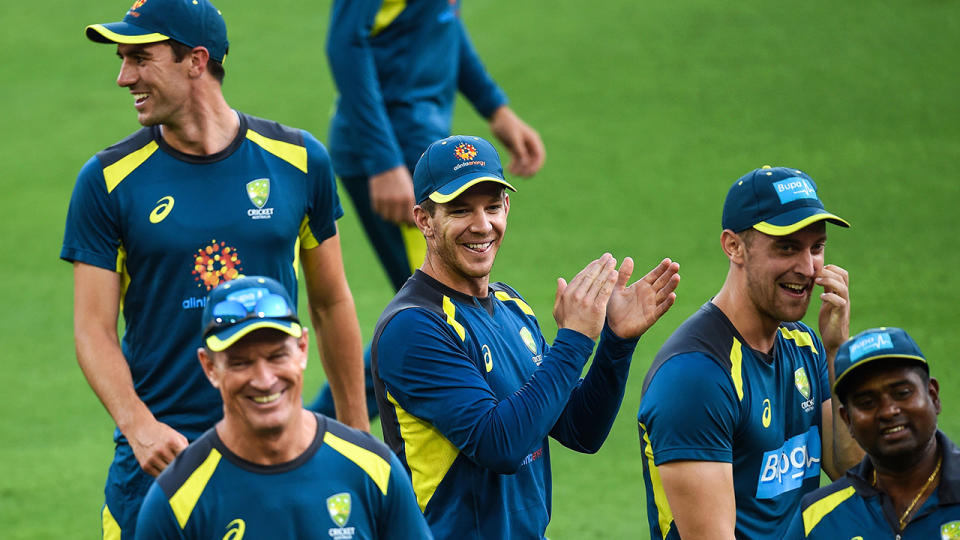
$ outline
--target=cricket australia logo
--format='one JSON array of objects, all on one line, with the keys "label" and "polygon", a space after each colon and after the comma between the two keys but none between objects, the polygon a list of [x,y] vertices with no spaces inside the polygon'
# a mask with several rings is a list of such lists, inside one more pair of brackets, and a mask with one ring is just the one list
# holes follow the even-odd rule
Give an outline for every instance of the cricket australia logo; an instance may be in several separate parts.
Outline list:
[{"label": "cricket australia logo", "polygon": [[794,373],[794,381],[796,387],[804,399],[802,406],[804,412],[811,412],[814,407],[813,399],[811,397],[811,387],[809,379],[805,369],[801,365]]},{"label": "cricket australia logo", "polygon": [[327,509],[330,517],[337,526],[329,529],[328,534],[334,540],[350,540],[354,538],[355,532],[355,527],[345,527],[349,519],[351,511],[351,496],[348,492],[343,492],[332,495],[326,499]]},{"label": "cricket australia logo", "polygon": [[270,182],[269,178],[263,178],[250,181],[246,185],[247,194],[250,200],[257,208],[247,210],[248,215],[253,219],[269,219],[273,213],[273,208],[263,208],[269,199],[270,191]]},{"label": "cricket australia logo", "polygon": [[535,364],[539,366],[542,361],[542,355],[537,354],[537,348],[536,343],[529,329],[525,326],[520,329],[519,334],[524,343],[534,356],[532,359]]},{"label": "cricket australia logo", "polygon": [[940,530],[941,540],[960,540],[960,519],[942,524]]}]

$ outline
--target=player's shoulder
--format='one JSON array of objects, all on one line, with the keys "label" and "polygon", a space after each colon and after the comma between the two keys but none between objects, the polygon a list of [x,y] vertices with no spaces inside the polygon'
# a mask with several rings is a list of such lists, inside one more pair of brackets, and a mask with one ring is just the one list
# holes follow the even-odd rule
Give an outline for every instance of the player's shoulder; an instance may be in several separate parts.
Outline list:
[{"label": "player's shoulder", "polygon": [[143,127],[112,145],[96,153],[91,162],[95,162],[100,168],[105,168],[118,162],[124,158],[136,152],[141,151],[146,147],[152,143],[156,144],[155,140],[156,136],[152,127]]},{"label": "player's shoulder", "polygon": [[237,113],[241,115],[247,130],[251,131],[257,135],[276,141],[279,141],[298,146],[304,146],[304,137],[305,131],[285,125],[275,121],[258,117],[243,113]]},{"label": "player's shoulder", "polygon": [[678,327],[666,341],[656,355],[643,383],[644,392],[654,376],[665,364],[682,355],[691,361],[701,362],[707,360],[717,363],[722,369],[729,370],[733,363],[731,356],[734,340],[742,341],[734,326],[716,305],[708,301]]},{"label": "player's shoulder", "polygon": [[793,322],[782,322],[778,328],[779,338],[785,340],[786,344],[799,348],[807,347],[814,351],[818,351],[823,348],[820,340],[815,331],[807,325],[801,321]]},{"label": "player's shoulder", "polygon": [[844,476],[837,480],[826,486],[820,487],[804,495],[801,500],[801,512],[805,511],[811,508],[823,508],[828,504],[835,507],[844,501],[855,495],[856,491],[854,484],[853,479],[848,476]]},{"label": "player's shoulder", "polygon": [[494,297],[505,305],[509,309],[514,310],[525,316],[535,318],[535,314],[533,310],[520,294],[512,287],[502,282],[491,283],[489,287],[492,292]]},{"label": "player's shoulder", "polygon": [[376,327],[381,330],[401,313],[404,313],[400,320],[411,318],[415,319],[425,317],[430,312],[441,316],[444,312],[444,305],[445,291],[438,287],[436,281],[418,269],[404,284],[382,312]]},{"label": "player's shoulder", "polygon": [[212,428],[185,448],[163,472],[157,477],[156,482],[168,498],[172,497],[178,490],[192,478],[198,475],[208,477],[223,455],[217,448],[218,438],[214,428]]},{"label": "player's shoulder", "polygon": [[372,454],[388,462],[390,461],[392,453],[384,443],[369,433],[353,428],[328,417],[323,417],[326,421],[323,443],[329,445],[342,454],[349,456]]}]

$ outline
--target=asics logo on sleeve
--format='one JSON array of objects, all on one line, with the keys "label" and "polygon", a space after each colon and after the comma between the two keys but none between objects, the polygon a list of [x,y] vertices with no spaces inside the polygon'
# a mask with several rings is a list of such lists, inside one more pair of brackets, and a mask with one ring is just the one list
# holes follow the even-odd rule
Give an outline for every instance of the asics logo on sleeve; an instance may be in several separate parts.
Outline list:
[{"label": "asics logo on sleeve", "polygon": [[788,439],[780,448],[766,452],[762,459],[760,476],[758,482],[756,495],[757,499],[769,499],[800,487],[805,479],[820,476],[821,446],[818,427],[813,425],[807,432]]},{"label": "asics logo on sleeve", "polygon": [[160,223],[162,221],[167,217],[172,210],[175,202],[173,196],[165,196],[157,201],[157,205],[149,215],[149,221],[154,224]]},{"label": "asics logo on sleeve", "polygon": [[489,373],[493,368],[493,363],[491,350],[487,344],[483,344],[481,350],[483,355],[485,370]]}]

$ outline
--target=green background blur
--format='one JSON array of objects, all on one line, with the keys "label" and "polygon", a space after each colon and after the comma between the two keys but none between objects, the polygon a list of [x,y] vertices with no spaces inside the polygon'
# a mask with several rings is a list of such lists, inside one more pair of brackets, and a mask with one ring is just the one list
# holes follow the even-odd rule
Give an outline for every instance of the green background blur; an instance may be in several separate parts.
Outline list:
[{"label": "green background blur", "polygon": [[[810,2],[610,1],[605,2],[465,0],[462,15],[488,68],[506,90],[516,111],[541,133],[549,151],[546,167],[532,180],[517,180],[508,234],[492,277],[518,288],[538,314],[547,337],[556,331],[550,314],[557,276],[569,277],[604,251],[638,260],[638,275],[666,255],[680,262],[683,277],[676,306],[640,341],[621,413],[604,448],[595,456],[578,455],[554,444],[554,504],[550,538],[647,538],[636,416],[643,376],[656,350],[676,326],[720,288],[728,265],[719,248],[720,209],[730,183],[746,171],[765,164],[801,167],[816,180],[828,208],[854,223],[850,231],[831,227],[826,260],[850,271],[854,332],[882,324],[907,327],[929,357],[942,388],[941,427],[956,440],[960,435],[957,313],[960,217],[960,4],[949,0]],[[112,452],[112,423],[77,368],[72,343],[72,270],[58,259],[66,209],[76,174],[85,159],[138,128],[130,95],[114,83],[119,65],[112,46],[92,44],[82,36],[85,24],[120,20],[129,1],[49,1],[0,4],[0,168],[2,243],[0,337],[0,535],[8,539],[98,536],[103,483]],[[231,40],[224,91],[232,107],[309,130],[325,141],[334,92],[323,51],[330,2],[220,0]],[[345,262],[365,339],[392,292],[359,228],[349,201],[343,196],[346,215],[340,222]],[[453,125],[455,132],[489,136],[485,123],[462,101]],[[324,375],[314,357],[305,386],[310,398]],[[817,299],[806,321],[816,325]]]}]

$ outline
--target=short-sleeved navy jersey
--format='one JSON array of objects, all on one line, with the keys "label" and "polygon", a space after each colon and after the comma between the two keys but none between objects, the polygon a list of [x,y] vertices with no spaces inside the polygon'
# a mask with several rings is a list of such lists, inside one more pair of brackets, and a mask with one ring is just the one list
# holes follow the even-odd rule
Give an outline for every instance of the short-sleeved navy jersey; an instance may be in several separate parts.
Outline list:
[{"label": "short-sleeved navy jersey", "polygon": [[281,538],[311,540],[430,539],[431,535],[417,505],[406,473],[397,459],[384,444],[367,434],[317,414],[317,432],[313,442],[302,454],[290,462],[267,466],[249,462],[229,451],[213,428],[185,449],[157,479],[146,496],[138,518],[136,539],[252,539]]},{"label": "short-sleeved navy jersey", "polygon": [[136,392],[158,419],[193,439],[213,425],[222,413],[220,397],[202,374],[195,352],[201,344],[201,314],[208,291],[220,283],[244,275],[265,275],[279,280],[296,299],[298,247],[312,248],[336,233],[335,221],[342,213],[328,156],[322,145],[309,133],[239,113],[239,134],[225,150],[209,156],[191,156],[173,149],[162,138],[159,126],[145,127],[88,160],[79,174],[68,212],[61,258],[121,273],[121,304],[125,327],[121,345],[132,375]]},{"label": "short-sleeved navy jersey", "polygon": [[873,486],[873,465],[868,457],[847,472],[844,477],[803,497],[801,507],[784,538],[788,540],[812,539],[827,540],[855,538],[869,539],[934,540],[960,540],[960,449],[942,433],[936,435],[943,460],[939,485],[910,519],[903,531],[899,530],[899,515],[894,509],[890,498]]},{"label": "short-sleeved navy jersey", "polygon": [[679,538],[656,466],[675,460],[732,462],[736,509],[736,537],[758,539],[780,538],[803,495],[819,486],[821,450],[820,438],[821,404],[830,398],[825,352],[817,335],[803,323],[781,323],[771,356],[752,350],[720,309],[709,301],[675,331],[658,353],[646,377],[638,418],[642,449],[649,525],[652,539]]},{"label": "short-sleeved navy jersey", "polygon": [[534,313],[515,290],[501,283],[491,284],[487,297],[472,297],[449,288],[418,270],[389,304],[378,322],[373,344],[373,369],[385,440],[409,470],[419,504],[436,538],[474,539],[542,539],[551,510],[551,482],[548,434],[572,450],[594,453],[606,438],[622,399],[630,361],[637,340],[622,340],[605,328],[591,370],[581,382],[580,374],[593,348],[593,340],[577,332],[561,328],[552,347],[545,341]]}]

